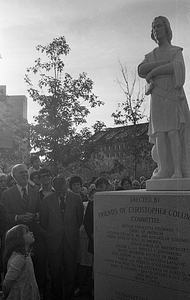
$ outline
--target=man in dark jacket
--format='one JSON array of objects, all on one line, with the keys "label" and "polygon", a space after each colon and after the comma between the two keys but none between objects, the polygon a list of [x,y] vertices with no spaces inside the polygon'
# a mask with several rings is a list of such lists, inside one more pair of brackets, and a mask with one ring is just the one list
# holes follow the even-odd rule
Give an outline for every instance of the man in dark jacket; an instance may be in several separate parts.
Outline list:
[{"label": "man in dark jacket", "polygon": [[[65,178],[60,175],[53,180],[53,185],[55,189],[55,192],[47,196],[42,199],[41,214],[41,225],[47,232],[47,242],[49,262],[51,278],[51,282],[52,300],[60,300],[64,299],[69,300],[74,300],[75,278],[77,259],[77,254],[79,246],[79,229],[82,224],[83,218],[83,206],[81,196],[67,189],[67,183]],[[65,290],[63,287],[63,278],[64,280],[64,284]],[[65,298],[63,295],[65,292]]]},{"label": "man in dark jacket", "polygon": [[17,184],[13,187],[3,192],[2,197],[2,203],[4,207],[6,215],[6,229],[9,229],[14,226],[18,224],[24,224],[28,226],[29,230],[33,232],[35,238],[35,242],[33,244],[33,252],[34,254],[32,258],[33,260],[36,279],[40,290],[43,292],[43,287],[45,283],[46,279],[44,260],[44,251],[46,251],[45,244],[45,232],[40,226],[38,222],[40,217],[40,202],[39,195],[38,191],[28,184],[28,174],[27,167],[23,164],[16,164],[12,169],[12,175],[15,180]]}]

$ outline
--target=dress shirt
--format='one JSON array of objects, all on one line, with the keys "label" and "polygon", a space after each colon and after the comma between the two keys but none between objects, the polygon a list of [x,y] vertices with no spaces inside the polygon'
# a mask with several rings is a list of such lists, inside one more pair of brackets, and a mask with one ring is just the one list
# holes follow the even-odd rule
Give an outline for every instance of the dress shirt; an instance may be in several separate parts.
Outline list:
[{"label": "dress shirt", "polygon": [[[23,198],[24,191],[23,191],[23,187],[17,184],[16,185],[19,191],[22,198]],[[28,183],[24,188],[26,188],[26,192],[28,196]]]},{"label": "dress shirt", "polygon": [[49,195],[53,193],[54,191],[55,193],[55,191],[54,187],[50,187],[52,188],[48,191],[44,190],[43,187],[40,187],[39,192],[41,192],[42,193],[44,197]]}]

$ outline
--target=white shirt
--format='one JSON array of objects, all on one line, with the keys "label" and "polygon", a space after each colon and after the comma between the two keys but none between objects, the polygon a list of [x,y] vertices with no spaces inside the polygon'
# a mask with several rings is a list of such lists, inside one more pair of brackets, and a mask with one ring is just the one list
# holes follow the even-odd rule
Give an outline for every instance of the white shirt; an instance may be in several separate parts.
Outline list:
[{"label": "white shirt", "polygon": [[[22,198],[23,198],[24,191],[23,191],[23,187],[17,184],[16,185],[19,191]],[[28,183],[24,188],[26,188],[26,192],[28,196]]]}]

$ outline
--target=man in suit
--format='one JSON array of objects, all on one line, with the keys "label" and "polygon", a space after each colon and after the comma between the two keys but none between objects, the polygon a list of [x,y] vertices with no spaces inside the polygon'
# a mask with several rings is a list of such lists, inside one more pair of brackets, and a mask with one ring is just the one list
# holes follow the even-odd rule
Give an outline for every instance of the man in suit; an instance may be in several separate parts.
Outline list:
[{"label": "man in suit", "polygon": [[16,182],[16,185],[9,189],[3,192],[2,197],[2,203],[5,209],[7,230],[12,227],[18,224],[26,224],[33,233],[35,238],[35,242],[33,244],[33,254],[34,252],[33,260],[35,273],[37,282],[41,293],[46,282],[46,274],[44,269],[47,265],[43,265],[44,259],[44,252],[48,250],[46,250],[45,231],[41,228],[39,224],[40,212],[40,202],[39,195],[38,191],[28,184],[28,174],[27,167],[23,164],[16,164],[12,169],[12,175]]},{"label": "man in suit", "polygon": [[[59,175],[58,177],[54,178],[53,183],[55,190],[55,192],[43,198],[41,208],[41,224],[43,228],[47,230],[47,241],[51,279],[51,284],[52,300],[70,300],[74,299],[75,279],[77,260],[77,254],[79,246],[79,229],[82,224],[83,216],[83,206],[81,196],[67,189],[67,181],[63,176]],[[64,289],[63,286],[63,281],[64,283]]]}]

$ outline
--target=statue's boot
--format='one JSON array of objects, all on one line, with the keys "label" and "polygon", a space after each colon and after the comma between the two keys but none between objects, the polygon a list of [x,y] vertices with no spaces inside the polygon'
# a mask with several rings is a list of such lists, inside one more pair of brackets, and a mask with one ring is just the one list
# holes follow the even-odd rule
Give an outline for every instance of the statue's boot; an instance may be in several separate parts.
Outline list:
[{"label": "statue's boot", "polygon": [[173,173],[175,174],[171,175],[173,176],[171,177],[175,179],[176,178],[182,178],[182,174],[181,171],[177,171]]},{"label": "statue's boot", "polygon": [[168,178],[168,172],[167,171],[163,172],[165,171],[159,171],[150,178],[156,180],[157,179],[161,179]]}]

